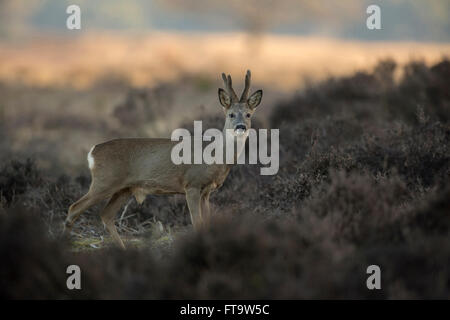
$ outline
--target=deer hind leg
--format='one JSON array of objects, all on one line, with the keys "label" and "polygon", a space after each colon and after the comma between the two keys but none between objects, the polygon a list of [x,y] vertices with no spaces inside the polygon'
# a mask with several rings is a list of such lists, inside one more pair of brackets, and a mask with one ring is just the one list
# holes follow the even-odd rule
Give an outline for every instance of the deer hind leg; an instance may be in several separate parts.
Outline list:
[{"label": "deer hind leg", "polygon": [[88,193],[83,196],[69,207],[68,214],[64,224],[63,236],[69,234],[71,230],[76,219],[86,210],[90,207],[105,199],[109,197],[111,193],[107,190],[109,189],[105,187],[93,182],[90,187]]},{"label": "deer hind leg", "polygon": [[115,216],[117,212],[124,203],[129,199],[132,194],[129,189],[125,189],[113,194],[113,195],[100,214],[101,218],[116,244],[125,250],[125,246],[118,233],[114,222],[115,220]]},{"label": "deer hind leg", "polygon": [[74,203],[69,207],[68,214],[64,224],[64,229],[63,234],[68,235],[71,230],[76,219],[86,210],[93,205],[97,203],[103,199],[102,197],[95,196],[90,192],[84,195],[84,196]]},{"label": "deer hind leg", "polygon": [[186,198],[189,210],[190,211],[191,221],[195,230],[198,230],[202,224],[201,205],[201,199],[200,190],[196,188],[190,188],[186,190]]}]

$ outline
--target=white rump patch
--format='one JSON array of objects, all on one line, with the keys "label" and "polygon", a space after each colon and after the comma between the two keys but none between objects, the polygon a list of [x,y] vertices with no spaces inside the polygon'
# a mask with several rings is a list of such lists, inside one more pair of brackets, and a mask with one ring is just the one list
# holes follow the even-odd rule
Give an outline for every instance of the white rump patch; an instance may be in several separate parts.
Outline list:
[{"label": "white rump patch", "polygon": [[92,169],[94,168],[94,163],[95,163],[94,159],[92,155],[92,151],[94,150],[95,146],[95,145],[91,148],[90,152],[89,152],[87,157],[89,168]]}]

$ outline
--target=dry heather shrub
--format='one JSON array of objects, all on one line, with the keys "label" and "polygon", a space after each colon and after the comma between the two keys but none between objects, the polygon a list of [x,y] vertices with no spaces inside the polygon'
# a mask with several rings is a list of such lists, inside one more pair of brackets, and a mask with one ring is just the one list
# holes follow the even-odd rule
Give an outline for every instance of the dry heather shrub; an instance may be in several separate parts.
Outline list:
[{"label": "dry heather shrub", "polygon": [[[0,266],[0,297],[8,299],[29,299],[128,298],[142,298],[142,289],[146,292],[145,298],[157,297],[161,290],[155,287],[159,282],[160,273],[154,270],[156,267],[151,256],[146,252],[131,250],[127,252],[116,249],[109,249],[93,253],[85,253],[75,254],[70,252],[69,245],[61,239],[55,240],[48,237],[38,213],[22,207],[11,207],[4,213],[0,215],[0,255],[2,259]],[[82,272],[82,290],[68,290],[66,286],[67,277],[66,270],[69,265],[79,265]]]},{"label": "dry heather shrub", "polygon": [[[242,217],[235,219],[215,222],[210,229],[194,234],[180,241],[179,246],[169,267],[168,274],[178,290],[170,292],[169,298],[217,298],[221,299],[240,298],[257,298],[261,299],[278,298],[305,298],[315,296],[322,287],[337,285],[333,282],[326,284],[320,280],[320,272],[325,271],[330,271],[331,265],[336,266],[333,255],[327,255],[319,249],[309,250],[308,245],[303,236],[298,230],[295,223],[277,221],[259,222],[249,218]],[[323,291],[325,296],[334,296],[331,291]],[[337,266],[336,272],[341,272],[346,266]],[[307,263],[315,260],[315,265],[308,268]],[[178,271],[183,267],[183,273]],[[313,289],[314,281],[317,286]]]},{"label": "dry heather shrub", "polygon": [[450,76],[450,61],[445,57],[442,61],[429,68],[422,61],[414,61],[405,66],[403,77],[398,86],[389,91],[386,98],[386,103],[390,113],[394,116],[400,116],[411,123],[417,121],[415,114],[418,105],[423,107],[427,114],[440,121],[445,123],[449,120],[450,94],[450,86],[448,80]]},{"label": "dry heather shrub", "polygon": [[85,252],[78,255],[69,257],[68,261],[78,264],[83,271],[85,279],[84,284],[84,289],[75,297],[95,299],[162,299],[163,290],[177,290],[177,287],[172,287],[169,280],[165,275],[165,271],[160,261],[154,259],[151,253],[143,250],[130,249],[126,251],[116,248],[101,249],[95,252]]},{"label": "dry heather shrub", "polygon": [[[60,233],[70,205],[87,193],[89,185],[89,179],[85,176],[79,176],[72,180],[71,178],[65,175],[61,175],[56,179],[44,179],[40,185],[30,190],[22,196],[21,203],[27,207],[35,209],[40,215],[47,226],[51,236],[57,237]],[[75,233],[82,234],[86,236],[98,236],[104,234],[103,227],[97,213],[102,203],[88,209],[78,218],[73,230]]]},{"label": "dry heather shrub", "polygon": [[[388,217],[375,211],[383,209],[381,204],[372,209],[374,199],[365,192],[361,199],[352,195],[361,187],[362,177],[333,174],[333,181],[328,192],[322,198],[326,210],[335,199],[332,191],[340,189],[348,204],[339,203],[336,208],[325,213],[316,212],[319,208],[315,201],[310,203],[305,210],[297,213],[303,217],[299,222],[292,219],[259,221],[250,216],[228,219],[216,219],[210,228],[178,238],[173,255],[165,260],[155,260],[147,249],[122,251],[117,249],[106,249],[75,254],[71,253],[63,242],[48,239],[36,215],[17,208],[11,208],[0,216],[0,252],[3,262],[0,266],[0,296],[4,298],[173,298],[206,299],[333,298],[448,298],[450,291],[449,279],[450,249],[448,242],[449,219],[446,210],[450,198],[448,190],[430,199],[420,210],[406,212],[402,217]],[[369,291],[365,285],[367,265],[378,264],[382,270],[382,291]],[[399,203],[388,193],[401,188],[393,178],[388,181],[374,182],[365,188],[375,189],[375,193],[394,204]],[[66,290],[66,267],[71,264],[79,265],[82,270],[83,290]],[[361,215],[361,211],[348,211],[353,206],[367,212],[364,216],[373,228],[366,229],[363,219],[351,219],[351,215]],[[339,216],[353,227],[349,228],[340,223],[330,227],[331,219],[324,223],[330,215]],[[350,230],[360,229],[368,240],[363,240],[351,236]],[[318,216],[315,221],[306,219],[306,214]],[[432,223],[422,223],[427,218],[432,218]]]},{"label": "dry heather shrub", "polygon": [[407,231],[406,238],[410,241],[420,242],[424,237],[437,238],[441,236],[449,237],[450,233],[450,216],[448,213],[448,209],[450,206],[450,187],[446,185],[445,189],[439,191],[434,194],[428,195],[428,201],[425,201],[417,205],[414,209],[410,210],[410,214],[408,216],[409,220],[403,220]]},{"label": "dry heather shrub", "polygon": [[404,67],[403,75],[398,83],[393,80],[393,74],[396,67],[394,62],[390,60],[381,60],[372,73],[358,72],[353,75],[346,77],[328,79],[317,85],[309,87],[291,100],[283,102],[276,106],[271,117],[271,122],[274,127],[278,127],[284,122],[292,122],[301,121],[306,118],[337,114],[341,112],[351,112],[356,118],[373,121],[377,118],[386,119],[393,118],[402,119],[410,123],[416,123],[416,115],[417,106],[422,106],[431,117],[442,122],[447,122],[449,118],[450,89],[448,80],[450,76],[450,61],[446,57],[440,62],[428,68],[422,61],[412,61]]},{"label": "dry heather shrub", "polygon": [[383,272],[387,298],[403,299],[408,298],[418,299],[431,298],[447,299],[450,295],[450,250],[449,241],[450,219],[448,212],[450,204],[450,191],[448,187],[437,194],[427,195],[426,199],[416,208],[409,209],[402,219],[396,220],[392,227],[377,231],[382,234],[392,233],[397,234],[401,233],[404,240],[397,243],[385,241],[389,237],[383,236],[376,237],[377,241],[359,249],[360,254],[365,256],[365,262],[379,264]]},{"label": "dry heather shrub", "polygon": [[66,286],[66,276],[65,272],[67,265],[64,260],[61,245],[47,238],[47,234],[42,225],[37,212],[31,212],[21,207],[10,207],[4,214],[0,214],[0,255],[2,262],[0,266],[0,297],[4,299],[46,299],[65,298],[69,297]]},{"label": "dry heather shrub", "polygon": [[29,188],[38,186],[42,181],[42,179],[33,160],[31,159],[27,159],[24,161],[12,160],[1,167],[0,174],[0,198],[5,205],[9,205],[14,202],[17,197],[25,193]]},{"label": "dry heather shrub", "polygon": [[292,208],[301,205],[302,201],[309,197],[311,188],[329,180],[329,170],[343,170],[347,172],[356,172],[366,176],[368,171],[375,176],[379,175],[389,176],[395,171],[410,191],[419,192],[433,187],[444,188],[447,182],[450,171],[450,129],[447,124],[432,121],[424,115],[419,113],[420,123],[409,126],[387,123],[383,129],[364,133],[366,126],[365,122],[359,123],[349,115],[345,118],[334,117],[329,120],[312,118],[296,123],[287,123],[283,126],[280,136],[280,170],[276,177],[268,178],[270,183],[262,186],[261,197],[270,208],[288,211]]},{"label": "dry heather shrub", "polygon": [[411,188],[415,186],[422,186],[429,187],[433,185],[437,185],[442,186],[447,183],[446,178],[450,171],[450,151],[449,147],[450,137],[450,128],[438,122],[434,123],[427,122],[408,129],[401,132],[390,132],[384,139],[368,140],[363,143],[353,146],[351,151],[359,167],[366,168],[375,174],[379,172],[386,172],[395,168],[408,184]]},{"label": "dry heather shrub", "polygon": [[397,176],[379,176],[375,178],[368,174],[347,173],[343,171],[331,172],[329,183],[325,182],[314,189],[310,197],[297,212],[298,219],[307,231],[310,227],[318,228],[333,239],[337,241],[347,241],[359,245],[373,241],[372,237],[395,236],[383,240],[387,242],[392,242],[403,235],[382,232],[397,220],[402,218],[403,213],[402,204],[409,200],[411,195],[404,182]]},{"label": "dry heather shrub", "polygon": [[[8,262],[0,265],[1,283],[0,296],[7,298],[29,298],[33,299],[54,298],[232,298],[270,298],[307,297],[314,296],[306,289],[311,283],[311,277],[320,278],[320,268],[304,268],[306,260],[318,255],[314,253],[298,255],[306,248],[301,235],[297,233],[294,224],[280,223],[257,223],[250,221],[233,220],[229,221],[217,221],[212,228],[180,239],[173,259],[166,261],[153,260],[148,252],[135,250],[124,252],[120,250],[101,250],[93,253],[69,254],[61,243],[47,239],[35,215],[13,208],[1,217],[1,254]],[[83,291],[70,291],[66,289],[66,269],[69,264],[79,265],[83,273]],[[327,270],[330,265],[330,256],[321,253],[320,261]]]}]

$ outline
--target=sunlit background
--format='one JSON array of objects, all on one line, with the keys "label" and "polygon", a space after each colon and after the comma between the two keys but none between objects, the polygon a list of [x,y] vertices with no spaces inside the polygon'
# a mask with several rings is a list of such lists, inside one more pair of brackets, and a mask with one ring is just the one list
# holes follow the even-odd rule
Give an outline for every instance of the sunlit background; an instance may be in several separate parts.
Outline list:
[{"label": "sunlit background", "polygon": [[[314,36],[320,35],[350,39],[371,40],[395,40],[438,41],[445,42],[450,39],[448,18],[450,6],[447,0],[392,0],[388,1],[360,0],[335,1],[329,0],[250,0],[246,1],[232,0],[228,1],[208,0],[98,0],[94,1],[84,0],[73,1],[63,0],[2,0],[0,4],[1,8],[1,28],[3,37],[13,37],[33,31],[41,31],[64,32],[66,7],[71,4],[78,4],[83,10],[83,33],[95,30],[150,31],[160,30],[214,32],[226,32],[243,31],[253,33],[273,32],[279,34]],[[371,3],[381,6],[384,27],[381,31],[371,32],[364,28],[365,10]]]},{"label": "sunlit background", "polygon": [[[450,28],[449,21],[450,3],[445,0],[422,1],[418,0],[371,1],[361,0],[333,1],[295,0],[222,1],[210,0],[133,0],[129,1],[107,0],[85,1],[33,0],[1,0],[0,5],[0,79],[19,81],[35,85],[65,85],[84,87],[112,74],[138,86],[153,85],[162,80],[173,80],[187,73],[200,73],[213,76],[225,69],[231,72],[244,72],[247,67],[258,70],[259,81],[286,91],[304,83],[305,79],[316,80],[332,74],[348,73],[359,68],[369,68],[380,58],[391,56],[402,62],[419,58],[431,62],[449,53]],[[67,30],[66,25],[66,9],[72,3],[81,7],[82,30]],[[368,4],[378,4],[381,9],[382,30],[369,30],[366,26]]]}]

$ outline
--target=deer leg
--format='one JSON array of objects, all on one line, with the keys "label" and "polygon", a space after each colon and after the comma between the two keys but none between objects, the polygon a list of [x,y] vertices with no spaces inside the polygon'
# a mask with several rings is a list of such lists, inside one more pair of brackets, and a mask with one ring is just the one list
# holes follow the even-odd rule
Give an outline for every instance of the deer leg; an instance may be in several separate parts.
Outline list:
[{"label": "deer leg", "polygon": [[112,237],[115,242],[123,249],[126,249],[118,233],[114,222],[115,220],[115,216],[117,212],[124,203],[128,200],[131,195],[131,191],[128,189],[126,189],[115,193],[108,202],[105,207],[100,214],[101,218]]},{"label": "deer leg", "polygon": [[200,200],[201,202],[200,195],[200,190],[196,188],[191,188],[186,190],[186,198],[189,210],[190,211],[191,221],[195,230],[198,230],[202,224],[201,207]]},{"label": "deer leg", "polygon": [[205,224],[208,225],[210,224],[211,216],[210,205],[209,200],[210,192],[205,192],[201,197],[201,210],[203,219]]},{"label": "deer leg", "polygon": [[71,233],[70,232],[76,219],[88,208],[102,200],[104,198],[97,196],[93,196],[90,191],[81,198],[70,206],[67,217],[65,221],[64,226],[63,235],[67,235]]},{"label": "deer leg", "polygon": [[67,235],[71,233],[70,232],[76,219],[86,210],[90,207],[105,199],[109,197],[111,193],[110,192],[107,187],[103,186],[97,182],[98,183],[94,183],[94,178],[92,178],[92,182],[90,186],[89,191],[82,197],[74,203],[69,207],[68,214],[66,219],[64,225],[63,235]]}]

